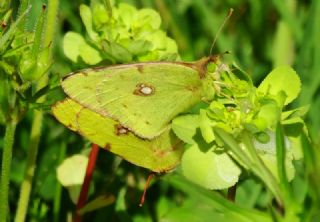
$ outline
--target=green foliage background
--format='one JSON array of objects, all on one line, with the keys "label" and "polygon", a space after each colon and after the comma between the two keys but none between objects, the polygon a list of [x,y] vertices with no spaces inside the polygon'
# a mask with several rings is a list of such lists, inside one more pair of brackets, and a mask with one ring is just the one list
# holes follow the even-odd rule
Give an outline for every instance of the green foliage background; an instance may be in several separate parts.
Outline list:
[{"label": "green foliage background", "polygon": [[[159,12],[163,20],[163,28],[177,42],[182,60],[193,61],[209,54],[212,42],[229,9],[234,8],[234,14],[223,29],[213,50],[213,54],[231,51],[222,58],[227,61],[233,61],[250,74],[257,85],[272,68],[282,64],[288,64],[294,67],[302,81],[302,93],[292,106],[296,107],[310,103],[310,110],[305,119],[316,150],[320,142],[320,119],[318,111],[320,106],[320,19],[320,1],[274,0],[270,1],[236,0],[219,1],[207,0],[158,0],[152,1],[144,0],[120,1],[127,2],[140,8],[149,6]],[[92,221],[162,221],[212,221],[213,216],[218,221],[232,221],[234,214],[223,216],[212,209],[222,209],[206,198],[201,188],[191,189],[186,184],[169,183],[165,180],[153,184],[148,191],[146,205],[142,208],[138,207],[139,198],[148,172],[116,158],[108,152],[101,151],[94,177],[94,190],[92,199],[100,194],[110,193],[117,197],[115,203],[86,215]],[[74,153],[79,153],[81,148],[88,149],[88,144],[57,122],[48,111],[44,117],[41,140],[37,160],[37,167],[28,209],[27,221],[65,221],[69,214],[75,209],[65,189],[61,188],[56,179],[56,166],[66,157]],[[68,30],[86,34],[85,29],[79,15],[79,7],[81,3],[89,4],[89,1],[74,0],[72,1],[60,1],[56,32],[54,42],[53,64],[51,70],[52,76],[57,79],[77,68],[64,56],[62,48],[62,37]],[[10,211],[13,219],[17,206],[20,186],[23,180],[24,172],[30,139],[30,131],[33,114],[30,110],[17,127],[11,168],[10,199]],[[236,200],[240,205],[250,208],[255,207],[267,212],[270,201],[270,193],[266,192],[260,183],[254,179],[241,182]],[[310,191],[302,165],[309,165],[298,161],[297,177],[292,183],[296,195],[301,195],[301,199]],[[31,0],[32,7],[26,29],[32,30],[41,10],[41,5],[47,1]],[[48,92],[47,104],[51,104],[65,96],[60,89]],[[13,0],[14,17],[17,13],[18,1]],[[4,134],[4,125],[0,125],[0,135]],[[0,142],[0,150],[4,146],[1,135]],[[300,202],[308,207],[308,201]],[[318,180],[316,175],[310,175]]]}]

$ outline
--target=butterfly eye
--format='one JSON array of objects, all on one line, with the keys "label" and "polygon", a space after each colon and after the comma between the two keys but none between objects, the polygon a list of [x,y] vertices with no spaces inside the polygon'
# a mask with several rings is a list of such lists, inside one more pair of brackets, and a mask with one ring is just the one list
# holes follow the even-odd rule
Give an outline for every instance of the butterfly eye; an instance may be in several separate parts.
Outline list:
[{"label": "butterfly eye", "polygon": [[141,83],[137,85],[136,88],[133,93],[136,95],[143,96],[149,96],[153,94],[154,94],[155,89],[152,85],[148,84]]}]

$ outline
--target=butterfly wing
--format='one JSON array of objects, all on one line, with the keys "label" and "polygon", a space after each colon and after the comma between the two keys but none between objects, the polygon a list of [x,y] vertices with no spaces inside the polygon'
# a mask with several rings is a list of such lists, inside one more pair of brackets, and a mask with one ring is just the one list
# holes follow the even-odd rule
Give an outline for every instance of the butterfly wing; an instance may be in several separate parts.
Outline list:
[{"label": "butterfly wing", "polygon": [[134,164],[151,170],[155,172],[166,172],[175,167],[180,161],[183,150],[183,143],[171,132],[170,127],[156,138],[152,140],[148,140],[142,139],[136,136],[131,132],[116,121],[109,117],[104,117],[70,99],[66,99],[63,101],[59,102],[52,108],[54,116],[62,123],[72,130],[77,132],[92,142],[120,156],[126,160]]},{"label": "butterfly wing", "polygon": [[82,105],[104,116],[109,116],[118,121],[139,136],[146,138],[151,139],[159,135],[165,131],[173,117],[186,110],[201,100],[203,89],[203,84],[198,71],[190,66],[178,63],[166,63],[141,63],[129,65],[112,66],[105,68],[83,70],[69,76],[62,81],[62,86],[67,95]]}]

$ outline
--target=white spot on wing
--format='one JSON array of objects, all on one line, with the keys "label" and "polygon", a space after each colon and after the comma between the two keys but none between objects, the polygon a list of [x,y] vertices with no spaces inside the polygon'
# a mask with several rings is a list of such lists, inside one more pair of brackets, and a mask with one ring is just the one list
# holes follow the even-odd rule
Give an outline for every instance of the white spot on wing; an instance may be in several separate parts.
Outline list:
[{"label": "white spot on wing", "polygon": [[130,131],[130,129],[125,127],[120,124],[116,124],[115,127],[115,134],[118,135],[127,135]]},{"label": "white spot on wing", "polygon": [[124,128],[122,128],[118,130],[119,134],[124,134],[128,133],[128,130]]},{"label": "white spot on wing", "polygon": [[136,95],[143,96],[149,96],[153,94],[154,94],[155,90],[155,88],[150,84],[144,83],[140,83],[136,85],[136,88],[133,93]]},{"label": "white spot on wing", "polygon": [[148,95],[152,94],[153,91],[151,87],[146,86],[142,86],[140,90],[140,92],[146,95]]}]

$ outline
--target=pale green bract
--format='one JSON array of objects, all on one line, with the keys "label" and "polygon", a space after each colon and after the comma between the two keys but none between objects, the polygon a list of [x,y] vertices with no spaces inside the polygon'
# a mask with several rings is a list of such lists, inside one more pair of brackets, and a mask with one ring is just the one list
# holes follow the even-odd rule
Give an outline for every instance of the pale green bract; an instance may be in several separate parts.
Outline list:
[{"label": "pale green bract", "polygon": [[293,101],[298,95],[300,91],[301,85],[300,79],[296,73],[291,67],[287,66],[276,67],[272,72],[271,71],[268,75],[259,86],[257,90],[258,90],[259,93],[276,95],[282,91],[284,92],[286,97],[285,100],[284,105],[286,105]]},{"label": "pale green bract", "polygon": [[215,152],[213,148],[204,151],[197,145],[199,144],[194,144],[185,151],[182,157],[181,164],[182,171],[184,176],[190,180],[208,189],[223,189],[228,188],[234,185],[238,181],[241,170],[228,155],[226,152]]},{"label": "pale green bract", "polygon": [[79,185],[78,186],[82,184],[85,177],[85,173],[88,162],[88,157],[80,154],[76,154],[66,159],[61,163],[57,169],[57,178],[62,185],[66,187]]},{"label": "pale green bract", "polygon": [[84,180],[87,166],[88,162],[88,157],[84,155],[78,154],[76,154],[72,156],[65,159],[57,168],[56,172],[58,181],[68,190],[70,198],[71,198],[72,202],[76,204],[81,190],[81,186]]}]

